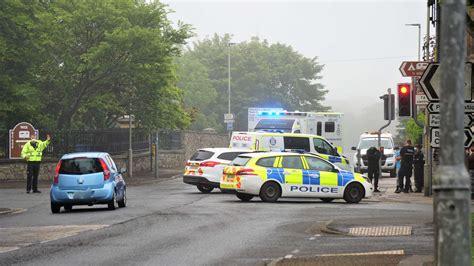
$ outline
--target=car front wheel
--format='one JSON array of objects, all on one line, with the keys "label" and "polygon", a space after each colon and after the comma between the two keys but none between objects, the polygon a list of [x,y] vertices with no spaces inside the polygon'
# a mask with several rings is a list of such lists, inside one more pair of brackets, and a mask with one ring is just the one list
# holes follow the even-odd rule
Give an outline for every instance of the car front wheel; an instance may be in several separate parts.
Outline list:
[{"label": "car front wheel", "polygon": [[254,196],[249,194],[241,193],[236,193],[237,198],[238,198],[243,201],[246,202],[250,201]]},{"label": "car front wheel", "polygon": [[122,199],[118,201],[118,206],[121,208],[126,207],[126,200],[127,202],[126,194],[126,190],[124,187],[123,195]]},{"label": "car front wheel", "polygon": [[211,192],[213,189],[212,187],[204,185],[197,185],[198,190],[203,193],[207,193],[206,194]]},{"label": "car front wheel", "polygon": [[344,200],[349,203],[359,203],[362,199],[364,196],[364,189],[362,185],[358,183],[350,183],[346,188],[344,192]]},{"label": "car front wheel", "polygon": [[321,198],[322,201],[326,203],[329,203],[333,201],[335,199],[333,198]]}]

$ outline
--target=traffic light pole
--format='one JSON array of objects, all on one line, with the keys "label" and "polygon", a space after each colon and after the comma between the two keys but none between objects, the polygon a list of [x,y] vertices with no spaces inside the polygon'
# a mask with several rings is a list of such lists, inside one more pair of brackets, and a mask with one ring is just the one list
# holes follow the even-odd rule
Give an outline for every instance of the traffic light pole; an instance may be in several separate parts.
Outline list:
[{"label": "traffic light pole", "polygon": [[433,180],[434,200],[435,248],[435,265],[471,265],[471,221],[470,198],[470,179],[464,164],[464,74],[466,47],[465,39],[466,29],[466,3],[462,0],[442,0],[441,37],[440,49],[442,55],[440,62],[441,83],[440,98],[440,164],[438,173]]},{"label": "traffic light pole", "polygon": [[[378,148],[380,152],[381,144],[381,134],[382,130],[389,126],[391,124],[392,118],[392,104],[391,89],[389,88],[387,89],[388,95],[388,123],[380,128],[378,132]],[[380,155],[378,162],[378,170],[379,170],[378,174],[379,180],[382,178],[381,161],[383,154]]]}]

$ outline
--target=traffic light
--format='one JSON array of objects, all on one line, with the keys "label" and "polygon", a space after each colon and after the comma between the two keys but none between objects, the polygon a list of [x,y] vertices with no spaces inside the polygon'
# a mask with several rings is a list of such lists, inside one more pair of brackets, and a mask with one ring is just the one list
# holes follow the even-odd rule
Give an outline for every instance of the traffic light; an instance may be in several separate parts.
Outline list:
[{"label": "traffic light", "polygon": [[409,83],[400,83],[402,84],[398,84],[398,107],[399,117],[411,117],[411,108],[412,104],[411,91],[411,84]]},{"label": "traffic light", "polygon": [[[384,100],[384,120],[394,120],[395,118],[395,110],[394,105],[395,107],[395,102],[394,95],[392,94],[390,94],[390,107],[389,104],[389,94],[385,94],[379,97],[379,98]],[[390,119],[389,116],[389,109],[390,111]]]}]

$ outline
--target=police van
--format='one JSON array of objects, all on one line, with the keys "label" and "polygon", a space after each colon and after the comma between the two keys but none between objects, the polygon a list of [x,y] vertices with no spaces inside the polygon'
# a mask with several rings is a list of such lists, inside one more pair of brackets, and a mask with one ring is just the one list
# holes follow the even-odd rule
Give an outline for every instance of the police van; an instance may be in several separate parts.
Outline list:
[{"label": "police van", "polygon": [[338,166],[342,169],[351,171],[353,167],[349,164],[349,160],[343,156],[340,151],[324,138],[320,136],[307,134],[289,133],[254,132],[233,132],[231,137],[230,148],[250,149],[260,151],[276,151],[299,150],[320,155],[321,157]]},{"label": "police van", "polygon": [[283,111],[260,111],[256,113],[255,122],[249,120],[249,131],[261,132],[262,131],[269,132],[292,133],[299,133],[316,135],[321,136],[336,146],[342,147],[343,145],[342,131],[343,113],[335,112],[301,112],[297,111],[291,112],[281,110]]}]

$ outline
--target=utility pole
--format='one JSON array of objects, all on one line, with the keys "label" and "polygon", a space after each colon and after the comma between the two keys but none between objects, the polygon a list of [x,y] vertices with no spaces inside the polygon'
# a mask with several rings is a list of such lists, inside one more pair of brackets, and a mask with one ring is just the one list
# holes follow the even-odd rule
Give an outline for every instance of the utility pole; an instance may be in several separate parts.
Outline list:
[{"label": "utility pole", "polygon": [[[387,90],[388,94],[388,98],[387,102],[388,106],[388,123],[381,127],[378,132],[378,146],[379,152],[381,149],[381,136],[382,130],[389,126],[390,125],[392,120],[393,120],[392,107],[392,103],[391,90],[389,87]],[[381,163],[381,159],[384,154],[385,153],[381,153],[381,154],[380,158],[379,156],[378,167],[379,170],[378,175],[380,181],[382,177]],[[385,97],[383,96],[379,97],[381,98]]]},{"label": "utility pole", "polygon": [[466,4],[464,0],[442,0],[440,52],[442,56],[440,62],[441,79],[440,102],[440,164],[438,173],[433,179],[434,201],[435,243],[435,265],[471,265],[471,221],[470,198],[470,179],[464,164],[464,73],[466,48],[465,44],[466,24]]}]

